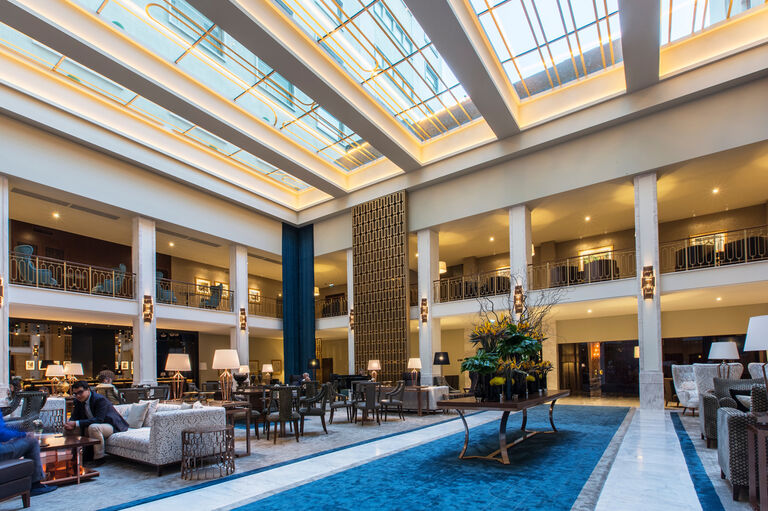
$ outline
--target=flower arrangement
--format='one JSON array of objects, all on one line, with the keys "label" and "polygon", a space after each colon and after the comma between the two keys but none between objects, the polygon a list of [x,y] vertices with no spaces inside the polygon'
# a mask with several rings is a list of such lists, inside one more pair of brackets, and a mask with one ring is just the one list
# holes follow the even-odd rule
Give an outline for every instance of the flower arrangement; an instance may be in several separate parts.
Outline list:
[{"label": "flower arrangement", "polygon": [[504,385],[506,382],[506,378],[502,376],[497,376],[493,378],[492,378],[489,383],[493,386],[497,386]]}]

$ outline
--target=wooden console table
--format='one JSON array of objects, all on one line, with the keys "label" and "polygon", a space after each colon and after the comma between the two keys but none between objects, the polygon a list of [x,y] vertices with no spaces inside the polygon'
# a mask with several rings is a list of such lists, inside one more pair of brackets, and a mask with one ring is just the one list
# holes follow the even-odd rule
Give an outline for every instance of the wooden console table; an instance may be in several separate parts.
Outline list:
[{"label": "wooden console table", "polygon": [[[556,400],[570,395],[570,390],[555,390],[551,391],[545,391],[540,395],[535,395],[524,400],[513,400],[501,402],[479,402],[473,397],[437,401],[437,408],[455,409],[461,417],[465,431],[465,437],[463,447],[459,455],[459,459],[470,459],[475,458],[495,460],[505,464],[509,464],[508,448],[513,446],[539,433],[552,433],[557,432],[553,419],[553,411]],[[469,429],[464,414],[464,410],[502,411],[499,429],[499,449],[485,456],[465,456],[469,441]],[[526,429],[527,419],[527,409],[550,402],[549,417],[552,431],[535,431]],[[509,444],[506,441],[506,427],[510,413],[515,411],[522,411],[522,422],[521,429],[524,433],[522,437]]]}]

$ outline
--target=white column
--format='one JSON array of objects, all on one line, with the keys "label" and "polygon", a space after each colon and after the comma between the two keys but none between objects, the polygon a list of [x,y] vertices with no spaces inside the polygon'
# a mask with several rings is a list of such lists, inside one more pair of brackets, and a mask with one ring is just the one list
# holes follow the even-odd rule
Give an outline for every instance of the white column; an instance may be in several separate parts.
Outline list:
[{"label": "white column", "polygon": [[418,294],[419,300],[416,307],[420,309],[422,300],[426,298],[428,310],[427,321],[423,322],[420,313],[418,318],[419,328],[419,354],[421,361],[421,385],[432,385],[434,376],[441,374],[441,366],[433,366],[434,353],[441,350],[441,340],[440,319],[433,319],[432,312],[434,303],[432,290],[433,282],[439,279],[439,255],[438,232],[426,229],[417,232],[418,268]]},{"label": "white column", "polygon": [[136,278],[135,287],[136,293],[137,313],[133,321],[133,359],[134,363],[133,378],[134,385],[149,384],[156,384],[157,378],[156,325],[156,309],[151,322],[144,321],[143,312],[143,301],[145,296],[150,296],[154,307],[157,307],[155,294],[156,284],[156,244],[155,221],[141,217],[134,217],[133,222],[132,265]]},{"label": "white column", "polygon": [[[346,291],[348,305],[347,310],[348,321],[350,319],[354,306],[354,285],[353,262],[353,251],[350,247],[346,252],[347,292]],[[348,374],[356,374],[355,367],[355,353],[354,330],[348,326]]]},{"label": "white column", "polygon": [[545,339],[542,343],[542,358],[552,363],[553,369],[547,376],[547,389],[557,389],[559,386],[559,362],[557,338],[556,321],[552,319],[546,319],[543,324],[543,334]]},{"label": "white column", "polygon": [[509,226],[511,293],[514,294],[515,286],[520,285],[525,293],[528,288],[528,268],[532,261],[532,243],[530,209],[525,205],[518,205],[509,209]]},{"label": "white column", "polygon": [[10,249],[9,234],[10,229],[9,214],[9,185],[7,177],[0,175],[0,277],[2,281],[3,302],[0,308],[0,339],[2,344],[0,348],[0,400],[4,400],[9,386],[9,298],[10,294],[9,279],[9,253]]},{"label": "white column", "polygon": [[247,247],[240,245],[230,245],[229,283],[230,289],[233,291],[232,296],[234,325],[230,330],[230,347],[237,350],[241,365],[249,365],[249,334],[247,324],[245,330],[240,329],[240,309],[244,307],[247,318],[248,310],[248,260]]},{"label": "white column", "polygon": [[[636,283],[638,306],[638,336],[640,351],[639,391],[641,408],[664,409],[663,388],[662,355],[660,309],[658,233],[657,196],[657,177],[655,173],[634,177],[635,204],[635,227],[637,274]],[[644,299],[641,284],[643,266],[652,266],[656,280],[656,288],[653,299]]]}]

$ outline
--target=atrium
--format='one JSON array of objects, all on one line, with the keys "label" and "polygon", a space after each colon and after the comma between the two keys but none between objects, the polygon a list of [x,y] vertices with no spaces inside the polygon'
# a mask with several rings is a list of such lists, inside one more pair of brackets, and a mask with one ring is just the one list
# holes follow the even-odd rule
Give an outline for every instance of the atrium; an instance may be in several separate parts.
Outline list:
[{"label": "atrium", "polygon": [[733,510],[768,508],[768,0],[0,0],[0,510],[72,506],[80,510],[424,509],[613,510],[654,509]]}]

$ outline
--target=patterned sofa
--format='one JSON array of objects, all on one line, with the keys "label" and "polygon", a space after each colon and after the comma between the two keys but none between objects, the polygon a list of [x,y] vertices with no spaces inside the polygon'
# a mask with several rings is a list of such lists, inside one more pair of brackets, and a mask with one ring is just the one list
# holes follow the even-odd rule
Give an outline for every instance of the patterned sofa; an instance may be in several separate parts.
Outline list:
[{"label": "patterned sofa", "polygon": [[713,378],[714,387],[712,391],[700,396],[701,407],[700,408],[700,419],[699,419],[702,438],[706,440],[706,444],[709,449],[711,444],[717,442],[717,411],[722,406],[726,406],[732,408],[737,408],[737,405],[730,392],[731,389],[749,391],[755,385],[763,383],[763,379],[737,379]]},{"label": "patterned sofa", "polygon": [[753,385],[751,395],[751,405],[750,412],[746,413],[731,407],[721,406],[717,411],[717,432],[719,440],[717,452],[719,464],[721,468],[721,477],[728,480],[732,486],[734,500],[738,500],[740,492],[748,487],[747,438],[747,426],[757,422],[755,413],[760,413],[768,411],[768,394],[764,385]]},{"label": "patterned sofa", "polygon": [[[164,465],[181,462],[181,433],[184,429],[201,426],[224,426],[226,422],[225,409],[220,407],[204,407],[182,410],[180,405],[166,404],[159,404],[156,412],[145,420],[144,427],[112,434],[106,441],[106,452],[115,455],[155,466],[159,476]],[[116,405],[115,409],[124,417],[131,405]]]}]

